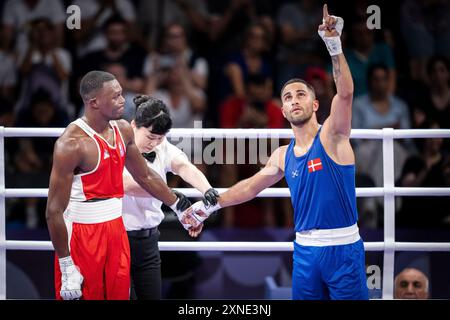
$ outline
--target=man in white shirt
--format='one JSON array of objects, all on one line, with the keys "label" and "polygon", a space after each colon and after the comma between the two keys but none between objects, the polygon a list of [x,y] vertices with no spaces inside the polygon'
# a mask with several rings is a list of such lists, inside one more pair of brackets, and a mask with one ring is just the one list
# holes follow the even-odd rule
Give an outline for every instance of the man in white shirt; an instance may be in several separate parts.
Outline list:
[{"label": "man in white shirt", "polygon": [[2,23],[5,28],[5,38],[8,45],[12,45],[13,40],[15,39],[15,49],[19,52],[25,52],[28,45],[28,34],[31,27],[30,22],[38,18],[48,18],[55,26],[57,41],[57,45],[63,45],[64,24],[67,17],[61,0],[10,0],[5,3],[3,14]]},{"label": "man in white shirt", "polygon": [[[158,245],[159,232],[158,227],[164,217],[161,207],[162,202],[152,197],[134,181],[130,174],[125,169],[124,174],[124,183],[125,195],[123,199],[123,218],[130,242],[131,260],[132,298],[143,299],[161,299],[161,263]],[[136,144],[142,154],[146,158],[148,166],[159,174],[164,181],[166,181],[166,172],[173,172],[204,194],[204,202],[213,205],[217,203],[218,193],[209,183],[204,174],[190,162],[184,152],[167,141],[165,136],[173,124],[167,107],[162,101],[146,96],[137,96],[134,100],[136,107],[136,114],[131,124],[134,130]],[[201,231],[202,225],[197,228],[189,229],[189,234],[195,238]],[[190,205],[189,200],[179,194],[186,210]]]},{"label": "man in white shirt", "polygon": [[110,18],[116,15],[127,21],[130,25],[134,24],[136,17],[135,9],[131,0],[75,0],[72,4],[79,6],[82,13],[81,21],[82,27],[75,37],[78,44],[77,56],[81,57],[87,54],[95,51],[104,49],[107,44],[102,28],[105,22]]},{"label": "man in white shirt", "polygon": [[17,66],[23,78],[23,84],[19,100],[16,106],[16,113],[25,110],[30,106],[30,99],[32,95],[38,88],[42,88],[50,94],[54,103],[71,117],[75,114],[74,106],[69,101],[69,80],[72,70],[72,59],[70,53],[64,48],[57,45],[57,40],[56,27],[49,18],[38,18],[30,22],[31,27],[29,37],[29,42],[24,51],[18,51]]}]

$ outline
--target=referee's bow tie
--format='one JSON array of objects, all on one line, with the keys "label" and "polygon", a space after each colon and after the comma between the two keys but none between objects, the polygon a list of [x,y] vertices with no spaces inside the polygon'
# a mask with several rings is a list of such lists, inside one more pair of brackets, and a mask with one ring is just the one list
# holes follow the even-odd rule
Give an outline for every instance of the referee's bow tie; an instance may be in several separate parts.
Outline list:
[{"label": "referee's bow tie", "polygon": [[156,152],[154,151],[146,153],[142,153],[142,156],[148,161],[152,163],[153,163],[156,157]]}]

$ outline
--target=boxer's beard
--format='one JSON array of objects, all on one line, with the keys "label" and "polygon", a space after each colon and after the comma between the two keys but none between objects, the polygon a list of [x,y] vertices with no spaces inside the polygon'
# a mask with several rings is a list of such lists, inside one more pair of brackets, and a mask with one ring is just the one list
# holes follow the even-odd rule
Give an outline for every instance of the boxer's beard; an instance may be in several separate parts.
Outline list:
[{"label": "boxer's beard", "polygon": [[300,112],[300,114],[295,114],[295,115],[291,113],[288,114],[287,119],[292,125],[299,126],[303,125],[308,122],[311,118],[314,112],[312,107],[308,108],[302,108],[303,112]]}]

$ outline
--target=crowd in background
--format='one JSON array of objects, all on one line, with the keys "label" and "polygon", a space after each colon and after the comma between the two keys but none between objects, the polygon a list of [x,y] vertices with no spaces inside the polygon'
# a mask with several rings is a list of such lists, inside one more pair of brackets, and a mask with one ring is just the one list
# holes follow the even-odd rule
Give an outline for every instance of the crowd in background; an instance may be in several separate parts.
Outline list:
[{"label": "crowd in background", "polygon": [[[209,128],[287,128],[288,124],[281,114],[279,92],[283,83],[293,77],[303,78],[314,86],[320,106],[317,116],[321,124],[328,115],[331,101],[335,92],[328,53],[316,30],[322,18],[322,2],[310,0],[224,0],[218,1],[196,0],[4,0],[0,7],[0,125],[20,127],[64,127],[83,113],[83,105],[77,90],[80,78],[90,70],[104,70],[114,74],[122,86],[126,104],[124,118],[131,121],[134,110],[132,100],[137,93],[149,94],[165,102],[172,115],[174,128],[192,128],[197,120]],[[355,83],[352,129],[409,128],[450,128],[450,0],[354,1],[353,5],[339,6],[337,0],[328,1],[330,12],[344,18],[343,48]],[[395,141],[395,171],[396,187],[450,187],[450,143],[444,139],[412,139]],[[6,187],[11,188],[48,188],[54,138],[7,138],[6,143]],[[222,227],[292,226],[292,210],[289,198],[259,198],[246,204],[229,209],[215,222]],[[449,197],[397,198],[397,228],[450,228]],[[352,140],[356,156],[357,187],[380,187],[383,183],[381,142],[376,140]],[[45,198],[8,199],[7,206],[7,227],[36,228],[45,226]],[[255,173],[261,165],[198,165],[215,187],[227,187]],[[361,227],[378,228],[382,225],[382,199],[358,198]],[[81,8],[81,30],[68,30],[66,8],[73,3]],[[381,29],[368,30],[366,9],[372,3],[381,7]],[[185,187],[176,177],[171,177],[170,186]],[[195,156],[193,149],[188,156]],[[277,187],[286,186],[283,181]]]}]

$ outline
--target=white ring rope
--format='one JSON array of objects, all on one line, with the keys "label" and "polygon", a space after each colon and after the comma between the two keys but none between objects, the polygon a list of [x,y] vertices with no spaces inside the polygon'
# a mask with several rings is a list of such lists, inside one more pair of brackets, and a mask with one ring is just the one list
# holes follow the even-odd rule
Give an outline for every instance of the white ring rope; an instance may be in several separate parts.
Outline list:
[{"label": "white ring rope", "polygon": [[[450,196],[450,188],[414,188],[394,187],[394,195],[399,196]],[[21,188],[8,188],[3,191],[3,195],[7,198],[12,198],[16,197],[20,198],[27,197],[47,197],[48,193],[48,189],[40,188],[33,189]],[[268,188],[259,193],[256,197],[290,197],[290,193],[288,188]],[[382,197],[385,193],[385,188],[377,187],[379,188],[356,188],[356,193],[357,197]],[[183,193],[188,197],[202,197],[202,194],[197,189],[191,188],[173,188],[176,190]],[[224,192],[229,188],[216,188],[220,194]],[[0,194],[2,194],[1,190]]]},{"label": "white ring rope", "polygon": [[[386,128],[381,130],[363,129],[352,129],[351,134],[351,139],[378,139],[383,141],[383,166],[384,170],[383,187],[369,188],[356,188],[356,196],[361,197],[384,197],[385,201],[384,226],[384,242],[364,242],[365,251],[384,251],[383,278],[383,299],[393,299],[393,277],[394,257],[395,251],[450,251],[450,243],[406,242],[395,242],[395,213],[394,202],[396,196],[450,196],[450,188],[410,188],[394,187],[392,179],[392,166],[394,155],[393,139],[422,138],[450,138],[450,129],[397,130]],[[51,241],[29,241],[5,240],[5,198],[20,197],[47,197],[49,189],[5,189],[4,178],[4,137],[59,137],[65,128],[8,128],[0,127],[0,299],[6,299],[6,250],[36,250],[51,251],[53,247]],[[276,252],[293,250],[293,242],[202,242],[197,241],[175,242],[159,242],[159,246],[162,251],[251,251]],[[294,137],[291,129],[213,129],[195,128],[193,129],[173,129],[168,133],[168,138],[228,138],[235,139],[252,138],[256,139],[271,138],[285,139]],[[290,197],[289,188],[268,188],[260,193],[257,197]],[[190,197],[201,197],[200,191],[190,188],[179,188],[178,190]],[[220,193],[225,192],[228,188],[217,188]]]},{"label": "white ring rope", "polygon": [[[266,137],[279,138],[293,138],[293,133],[291,129],[222,129],[200,128],[194,128],[178,129],[171,129],[167,136],[170,138],[179,137],[204,138],[262,138]],[[65,128],[4,128],[4,137],[57,137],[61,135]],[[394,131],[394,139],[419,138],[450,138],[450,129],[399,129]],[[351,139],[383,139],[383,135],[382,130],[372,129],[351,129]]]},{"label": "white ring rope", "polygon": [[[215,242],[203,241],[205,242],[189,241],[184,242],[176,241],[162,241],[158,242],[160,251],[221,251],[264,252],[293,251],[293,242],[243,242],[225,241]],[[428,242],[419,243],[411,242],[395,242],[395,249],[401,251],[450,251],[450,243]],[[21,250],[54,251],[51,241],[30,241],[6,240],[6,249],[11,250]],[[366,242],[364,245],[366,251],[384,251],[384,242]]]}]

